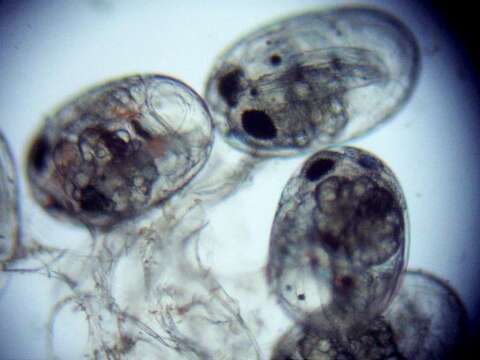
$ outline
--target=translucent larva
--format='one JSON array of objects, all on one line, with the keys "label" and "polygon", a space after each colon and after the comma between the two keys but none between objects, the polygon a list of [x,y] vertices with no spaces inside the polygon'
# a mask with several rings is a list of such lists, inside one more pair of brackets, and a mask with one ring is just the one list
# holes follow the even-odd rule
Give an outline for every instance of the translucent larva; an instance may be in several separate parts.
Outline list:
[{"label": "translucent larva", "polygon": [[45,210],[58,215],[66,215],[72,219],[96,227],[108,227],[122,220],[139,214],[163,201],[187,184],[204,165],[209,155],[212,142],[212,124],[209,112],[203,100],[187,85],[175,79],[158,75],[142,75],[123,78],[89,89],[61,107],[49,117],[34,139],[28,153],[28,178],[36,200]]},{"label": "translucent larva", "polygon": [[218,59],[210,73],[206,88],[206,100],[212,110],[215,123],[229,143],[245,151],[268,156],[294,154],[309,148],[316,148],[353,138],[380,124],[399,110],[412,92],[419,72],[419,52],[415,38],[406,26],[390,14],[372,8],[344,7],[323,11],[315,11],[282,19],[251,32],[231,45]]},{"label": "translucent larva", "polygon": [[408,243],[408,220],[406,204],[400,185],[391,170],[375,156],[365,151],[349,147],[321,150],[306,160],[300,170],[291,177],[283,191],[272,226],[267,271],[268,281],[281,306],[298,322],[308,318],[309,323],[324,327],[347,328],[352,325],[367,321],[383,312],[397,288],[400,275],[405,266]]}]

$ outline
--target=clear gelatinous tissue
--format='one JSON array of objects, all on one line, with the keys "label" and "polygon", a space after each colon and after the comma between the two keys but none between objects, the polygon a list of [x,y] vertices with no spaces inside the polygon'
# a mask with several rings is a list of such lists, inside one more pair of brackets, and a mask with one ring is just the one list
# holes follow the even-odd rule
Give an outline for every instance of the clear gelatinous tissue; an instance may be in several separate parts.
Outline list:
[{"label": "clear gelatinous tissue", "polygon": [[162,202],[186,185],[205,163],[209,155],[212,142],[212,121],[205,103],[190,87],[176,79],[159,75],[141,75],[122,78],[89,89],[63,105],[47,119],[35,137],[28,153],[28,177],[35,199],[41,206],[52,214],[63,215],[90,226],[107,228],[126,218],[131,218]]},{"label": "clear gelatinous tissue", "polygon": [[55,273],[67,286],[67,295],[52,308],[49,326],[49,349],[52,357],[65,358],[62,354],[62,324],[71,323],[73,319],[86,326],[87,334],[83,338],[79,336],[80,350],[83,357],[90,359],[210,359],[241,360],[260,359],[259,350],[254,337],[243,319],[238,302],[229,296],[198,258],[198,235],[206,225],[204,215],[200,207],[187,209],[181,206],[166,210],[163,215],[151,223],[124,231],[113,231],[100,238],[89,257],[80,257],[71,254],[63,259],[64,264],[55,264]]},{"label": "clear gelatinous tissue", "polygon": [[267,269],[267,280],[280,305],[298,322],[309,321],[309,326],[342,332],[352,326],[367,322],[384,311],[398,286],[398,281],[406,263],[409,231],[407,208],[401,187],[392,171],[375,156],[362,150],[350,147],[341,147],[319,151],[305,161],[301,169],[290,178],[283,191],[277,209],[271,231]]},{"label": "clear gelatinous tissue", "polygon": [[425,360],[430,359],[444,359],[457,358],[453,356],[467,343],[467,329],[468,321],[467,312],[461,299],[453,288],[444,280],[430,273],[416,270],[418,271],[407,271],[404,277],[402,285],[394,300],[386,312],[385,317],[392,327],[396,335],[397,343],[399,348],[407,359]]},{"label": "clear gelatinous tissue", "polygon": [[0,266],[3,261],[8,261],[14,256],[17,245],[19,234],[19,230],[18,196],[16,171],[12,153],[4,136],[0,131]]},{"label": "clear gelatinous tissue", "polygon": [[309,148],[316,148],[347,140],[362,134],[390,117],[400,109],[412,93],[419,70],[419,51],[414,37],[408,28],[394,17],[380,10],[357,7],[345,7],[322,11],[315,11],[282,19],[254,31],[235,42],[218,59],[208,78],[205,98],[211,109],[216,125],[229,143],[250,153],[269,156],[294,154]]}]

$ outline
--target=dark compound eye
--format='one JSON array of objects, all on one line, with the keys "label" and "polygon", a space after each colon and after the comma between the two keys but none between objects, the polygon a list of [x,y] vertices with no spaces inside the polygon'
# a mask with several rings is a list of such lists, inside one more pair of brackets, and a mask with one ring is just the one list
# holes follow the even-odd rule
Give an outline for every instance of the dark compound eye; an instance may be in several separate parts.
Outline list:
[{"label": "dark compound eye", "polygon": [[277,134],[277,130],[271,118],[264,111],[254,110],[246,110],[242,115],[242,124],[244,129],[247,133],[253,137],[264,140],[269,140],[275,138]]},{"label": "dark compound eye", "polygon": [[363,155],[359,158],[358,163],[363,167],[370,170],[376,170],[381,169],[381,164],[375,159],[371,156],[364,154],[366,155]]},{"label": "dark compound eye", "polygon": [[218,86],[218,92],[227,103],[229,106],[234,107],[238,104],[238,94],[242,91],[241,83],[241,79],[243,75],[243,71],[240,69],[236,69],[229,72],[219,79]]},{"label": "dark compound eye", "polygon": [[305,173],[305,177],[310,181],[316,181],[329,172],[333,169],[335,165],[335,161],[331,159],[323,158],[324,159],[319,159],[312,163],[308,168]]},{"label": "dark compound eye", "polygon": [[32,147],[30,151],[30,159],[31,163],[36,171],[40,172],[46,169],[47,163],[47,158],[50,152],[50,147],[48,143],[44,137],[39,137],[35,142]]}]

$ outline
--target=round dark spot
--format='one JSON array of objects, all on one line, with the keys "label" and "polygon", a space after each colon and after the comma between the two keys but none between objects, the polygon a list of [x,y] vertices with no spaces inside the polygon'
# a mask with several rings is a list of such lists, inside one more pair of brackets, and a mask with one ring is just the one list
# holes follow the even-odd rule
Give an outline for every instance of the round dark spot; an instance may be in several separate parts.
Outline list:
[{"label": "round dark spot", "polygon": [[291,291],[292,289],[291,285],[287,284],[285,287],[287,291]]},{"label": "round dark spot", "polygon": [[362,155],[359,159],[358,161],[361,166],[367,169],[372,170],[377,170],[381,168],[381,165],[378,160],[377,160],[371,156],[367,155]]},{"label": "round dark spot", "polygon": [[221,77],[218,82],[218,91],[220,95],[226,102],[230,107],[235,107],[238,103],[238,95],[242,90],[241,79],[244,75],[243,71],[238,68],[228,72]]},{"label": "round dark spot", "polygon": [[46,139],[41,137],[36,140],[31,149],[30,154],[30,161],[35,169],[36,171],[40,172],[46,169],[47,163],[47,158],[50,152],[50,146]]},{"label": "round dark spot", "polygon": [[301,293],[303,294],[298,294],[297,296],[298,300],[303,301],[304,301],[306,297],[305,294]]},{"label": "round dark spot", "polygon": [[277,54],[272,54],[270,58],[270,62],[273,66],[277,66],[281,64],[282,60],[282,58]]},{"label": "round dark spot", "polygon": [[255,138],[267,140],[275,138],[277,134],[277,130],[271,118],[264,111],[254,110],[248,110],[242,113],[242,125],[245,131],[250,135]]},{"label": "round dark spot", "polygon": [[103,194],[99,191],[92,185],[88,185],[81,190],[80,206],[83,210],[87,212],[104,212],[108,211],[111,207],[111,201]]},{"label": "round dark spot", "polygon": [[316,160],[306,169],[305,173],[305,177],[310,181],[316,181],[329,172],[333,169],[335,165],[335,161],[331,159],[325,158],[320,159]]},{"label": "round dark spot", "polygon": [[255,97],[258,96],[258,89],[256,88],[252,88],[250,91],[251,96]]}]

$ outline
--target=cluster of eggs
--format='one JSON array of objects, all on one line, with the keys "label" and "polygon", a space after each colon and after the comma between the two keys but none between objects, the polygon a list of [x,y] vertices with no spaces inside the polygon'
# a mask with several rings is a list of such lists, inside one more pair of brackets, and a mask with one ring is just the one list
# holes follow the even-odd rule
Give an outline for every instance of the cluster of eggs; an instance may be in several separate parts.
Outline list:
[{"label": "cluster of eggs", "polygon": [[[32,193],[37,203],[50,214],[107,232],[124,220],[137,217],[162,204],[189,184],[207,163],[213,143],[213,129],[217,129],[228,144],[255,158],[287,156],[315,151],[291,177],[283,190],[271,230],[266,279],[279,304],[297,324],[278,341],[271,359],[401,359],[419,354],[427,345],[410,342],[412,334],[403,330],[421,316],[411,315],[410,323],[405,323],[406,305],[412,296],[397,295],[405,272],[409,242],[409,227],[407,207],[401,187],[392,170],[376,156],[363,150],[338,144],[364,134],[394,115],[407,101],[414,89],[419,72],[419,51],[414,37],[408,28],[394,17],[379,10],[356,7],[343,7],[285,18],[252,32],[233,44],[220,56],[209,75],[203,98],[183,82],[164,75],[148,74],[126,77],[94,87],[65,103],[49,116],[34,138],[28,152],[27,174]],[[6,178],[11,172],[2,140],[1,202],[11,202],[13,191]],[[456,327],[462,328],[464,320],[461,302],[438,305],[439,311],[456,314]],[[1,209],[1,229],[14,229],[13,212]],[[1,238],[0,259],[12,250]],[[425,276],[420,273],[411,273],[404,278]]]}]

